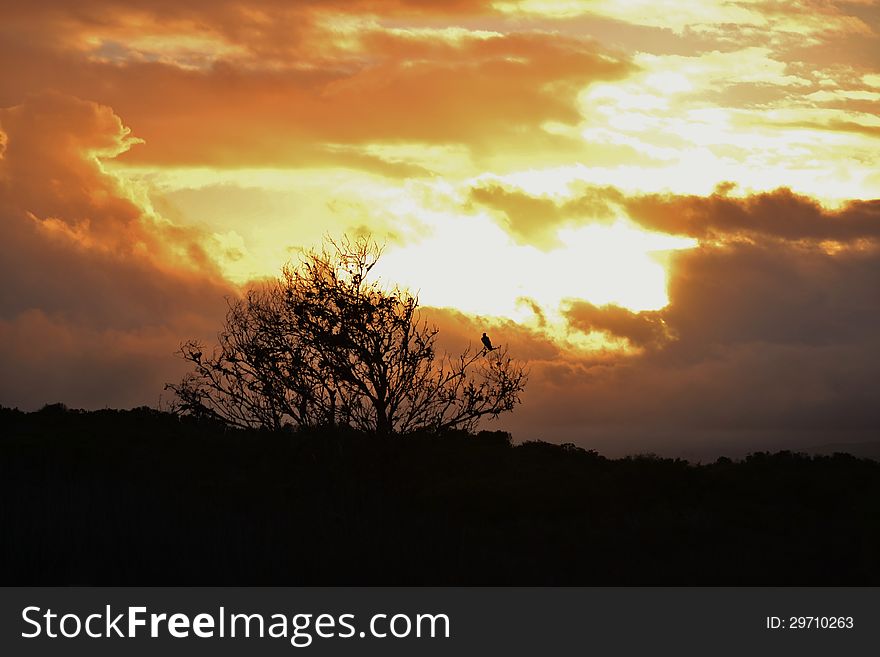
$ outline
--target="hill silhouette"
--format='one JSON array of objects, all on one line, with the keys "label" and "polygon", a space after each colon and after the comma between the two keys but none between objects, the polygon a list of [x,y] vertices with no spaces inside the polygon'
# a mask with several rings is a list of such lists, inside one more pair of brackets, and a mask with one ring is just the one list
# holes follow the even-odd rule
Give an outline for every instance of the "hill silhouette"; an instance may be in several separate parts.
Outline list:
[{"label": "hill silhouette", "polygon": [[383,438],[345,431],[280,432],[231,430],[217,424],[146,409],[82,412],[54,405],[33,413],[0,408],[0,582],[5,585],[754,585],[880,585],[880,463],[847,455],[809,456],[787,452],[753,454],[740,462],[722,458],[706,466],[646,455],[611,460],[577,447],[536,442],[512,445],[508,434],[498,432],[426,434]]}]

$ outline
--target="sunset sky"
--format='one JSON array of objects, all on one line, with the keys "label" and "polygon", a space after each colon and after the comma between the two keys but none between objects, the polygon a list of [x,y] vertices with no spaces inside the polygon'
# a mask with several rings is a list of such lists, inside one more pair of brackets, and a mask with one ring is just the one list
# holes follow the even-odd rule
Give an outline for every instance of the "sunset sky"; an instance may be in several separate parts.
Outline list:
[{"label": "sunset sky", "polygon": [[878,0],[272,0],[232,2],[224,0],[0,0],[0,370],[0,404],[31,409],[56,400],[85,409],[159,404],[164,383],[179,379],[186,366],[172,355],[180,341],[196,336],[212,342],[226,309],[224,300],[330,236],[369,233],[387,245],[379,272],[384,280],[413,287],[451,351],[477,342],[482,330],[531,365],[531,379],[521,407],[494,426],[513,431],[515,438],[573,442],[613,456],[640,451],[697,456],[876,439],[880,418],[880,8]]}]

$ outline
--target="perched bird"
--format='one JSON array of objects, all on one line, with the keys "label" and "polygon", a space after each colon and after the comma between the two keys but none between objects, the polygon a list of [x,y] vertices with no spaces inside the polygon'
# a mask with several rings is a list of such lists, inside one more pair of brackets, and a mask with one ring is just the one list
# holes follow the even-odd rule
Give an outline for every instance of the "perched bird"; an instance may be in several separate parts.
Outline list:
[{"label": "perched bird", "polygon": [[491,351],[495,349],[492,344],[490,339],[485,332],[482,335],[481,341],[487,351]]}]

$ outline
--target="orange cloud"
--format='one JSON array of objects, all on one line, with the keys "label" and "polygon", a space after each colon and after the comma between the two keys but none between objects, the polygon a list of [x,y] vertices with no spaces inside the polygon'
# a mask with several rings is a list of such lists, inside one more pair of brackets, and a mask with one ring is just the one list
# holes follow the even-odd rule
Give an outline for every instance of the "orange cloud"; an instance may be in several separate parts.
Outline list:
[{"label": "orange cloud", "polygon": [[[76,13],[19,13],[19,18],[36,22],[40,40],[9,39],[0,49],[0,74],[5,81],[0,104],[16,104],[25,94],[49,88],[95,100],[114,108],[147,143],[121,157],[127,162],[266,166],[340,163],[347,166],[382,167],[381,158],[348,155],[337,145],[392,141],[462,143],[478,148],[496,147],[499,140],[517,141],[546,122],[577,122],[576,93],[592,81],[619,78],[632,70],[626,59],[587,39],[536,32],[499,34],[474,31],[410,30],[384,27],[373,18],[350,11],[453,11],[454,7],[440,3],[317,3],[282,11],[271,5],[254,5],[245,17],[240,6],[222,3],[158,13],[157,5],[111,9],[99,2]],[[190,53],[175,59],[175,33],[185,48],[187,35],[203,39],[191,48],[207,58],[214,48],[217,57],[198,64]],[[147,44],[156,53],[141,52],[126,45],[145,33],[158,36]],[[278,63],[264,50],[287,43]],[[348,26],[346,16],[362,22]]]},{"label": "orange cloud", "polygon": [[[688,3],[687,24],[652,7],[639,17],[602,2],[602,16],[502,16],[488,0],[328,0],[239,2],[148,0],[0,4],[0,265],[0,368],[11,373],[0,385],[1,402],[33,406],[56,399],[88,407],[155,402],[164,382],[178,378],[182,365],[170,355],[183,337],[209,337],[221,325],[224,295],[235,293],[202,248],[207,236],[159,216],[134,188],[106,173],[106,163],[225,167],[347,167],[396,178],[433,176],[445,199],[397,180],[363,201],[302,191],[316,204],[352,204],[351,225],[405,222],[412,207],[435,222],[426,231],[456,220],[469,240],[475,206],[489,211],[523,252],[559,247],[561,228],[630,218],[645,229],[698,238],[698,248],[669,256],[668,307],[647,313],[588,303],[576,295],[592,281],[560,274],[574,294],[557,310],[521,298],[536,327],[428,307],[424,314],[440,326],[442,347],[455,352],[485,332],[533,365],[523,407],[503,422],[519,437],[570,440],[614,454],[646,449],[665,452],[798,446],[872,436],[880,416],[876,389],[880,207],[877,200],[854,201],[833,209],[786,188],[738,197],[730,184],[704,196],[665,193],[687,174],[713,183],[719,165],[752,172],[801,190],[826,173],[863,197],[873,189],[871,103],[877,88],[873,5],[833,3],[818,17],[775,3],[749,3],[748,12]],[[217,240],[231,260],[247,251],[234,207]],[[257,187],[240,194],[241,221],[259,226]],[[599,332],[635,348],[584,350],[583,334]],[[551,310],[561,311],[569,335],[546,335]],[[584,37],[592,31],[608,42],[631,45],[633,57]],[[490,280],[496,272],[478,258],[491,239],[469,252]],[[749,71],[731,70],[747,54]],[[145,143],[136,145],[120,116]],[[508,237],[491,225],[490,238]],[[798,182],[784,176],[808,170]],[[773,34],[757,29],[765,18]],[[662,190],[654,195],[620,190]]]},{"label": "orange cloud", "polygon": [[48,393],[65,397],[75,404],[102,406],[113,401],[156,400],[160,376],[177,369],[170,355],[183,334],[213,332],[222,313],[222,294],[231,292],[202,253],[194,234],[151,218],[120,190],[116,181],[102,172],[98,156],[110,157],[127,148],[131,141],[119,118],[107,107],[56,94],[32,97],[20,105],[0,111],[0,129],[5,146],[0,163],[0,274],[6,282],[0,293],[0,362],[6,373],[0,395],[5,402],[30,406],[47,401]]}]

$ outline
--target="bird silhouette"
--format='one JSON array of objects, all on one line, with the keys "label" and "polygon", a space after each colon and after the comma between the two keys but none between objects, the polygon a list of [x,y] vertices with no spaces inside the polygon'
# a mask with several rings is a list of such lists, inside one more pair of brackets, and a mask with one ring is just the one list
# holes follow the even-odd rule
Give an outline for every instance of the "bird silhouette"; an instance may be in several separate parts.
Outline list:
[{"label": "bird silhouette", "polygon": [[492,344],[490,339],[485,332],[482,335],[481,341],[487,351],[491,351],[495,349]]}]

